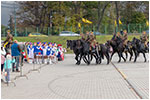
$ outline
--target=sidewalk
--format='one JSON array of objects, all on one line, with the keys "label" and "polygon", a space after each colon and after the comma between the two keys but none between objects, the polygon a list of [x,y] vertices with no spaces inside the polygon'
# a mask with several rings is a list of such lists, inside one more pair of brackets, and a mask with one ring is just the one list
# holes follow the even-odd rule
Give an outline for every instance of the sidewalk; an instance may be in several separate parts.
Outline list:
[{"label": "sidewalk", "polygon": [[[42,65],[38,64],[30,64],[25,62],[23,66],[22,67],[22,75],[26,75],[28,78],[28,74],[30,74],[33,70],[33,69],[38,72],[39,72],[41,67],[46,64],[40,64]],[[10,80],[13,81],[18,79],[20,77],[17,77],[21,75],[21,71],[19,72],[14,71],[16,72],[12,72],[12,69],[10,75]],[[4,73],[5,73],[4,71],[2,75],[3,76],[1,76],[4,81],[5,79]],[[19,71],[20,69],[21,65],[20,67],[19,65]],[[24,78],[26,78],[25,76]]]}]

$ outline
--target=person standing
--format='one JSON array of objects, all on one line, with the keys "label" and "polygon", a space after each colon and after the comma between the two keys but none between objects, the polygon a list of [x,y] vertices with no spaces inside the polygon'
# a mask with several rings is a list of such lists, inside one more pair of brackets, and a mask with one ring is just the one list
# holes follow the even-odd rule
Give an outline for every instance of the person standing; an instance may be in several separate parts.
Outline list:
[{"label": "person standing", "polygon": [[[4,47],[1,47],[1,76],[3,74],[3,70],[4,66],[5,58],[6,53]],[[3,79],[0,80],[3,81]]]},{"label": "person standing", "polygon": [[16,62],[15,61],[15,59],[12,60],[11,55],[8,53],[6,57],[6,59],[4,63],[5,73],[5,79],[7,83],[10,82],[10,74],[12,66],[12,63]]},{"label": "person standing", "polygon": [[[14,42],[11,47],[11,53],[12,57],[15,57],[16,62],[16,71],[19,72],[20,72],[18,68],[19,66],[19,60],[21,53],[21,49],[19,45],[18,46],[18,41],[16,40],[14,40]],[[13,64],[12,72],[13,71],[14,73],[14,66],[15,64]]]}]

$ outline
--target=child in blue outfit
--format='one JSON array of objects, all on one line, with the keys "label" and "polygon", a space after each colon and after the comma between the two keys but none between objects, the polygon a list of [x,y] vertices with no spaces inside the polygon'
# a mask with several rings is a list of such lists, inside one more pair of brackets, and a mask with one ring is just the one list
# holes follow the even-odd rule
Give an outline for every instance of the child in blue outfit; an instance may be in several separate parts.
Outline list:
[{"label": "child in blue outfit", "polygon": [[7,83],[10,82],[10,72],[12,67],[12,63],[15,63],[15,59],[13,57],[13,61],[10,54],[7,54],[6,59],[4,63],[5,73],[5,79]]}]

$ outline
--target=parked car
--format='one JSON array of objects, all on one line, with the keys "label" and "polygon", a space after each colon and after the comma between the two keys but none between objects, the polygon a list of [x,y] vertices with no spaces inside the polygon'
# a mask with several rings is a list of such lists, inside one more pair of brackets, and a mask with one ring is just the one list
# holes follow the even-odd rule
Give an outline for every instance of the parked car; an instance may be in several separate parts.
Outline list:
[{"label": "parked car", "polygon": [[149,34],[149,30],[146,30],[146,33]]},{"label": "parked car", "polygon": [[93,32],[94,35],[102,35],[102,33],[101,33],[97,31],[98,32]]},{"label": "parked car", "polygon": [[49,37],[46,35],[44,35],[40,33],[31,33],[27,36],[32,37]]},{"label": "parked car", "polygon": [[61,32],[60,32],[59,36],[79,36],[81,35],[70,31],[63,31]]}]

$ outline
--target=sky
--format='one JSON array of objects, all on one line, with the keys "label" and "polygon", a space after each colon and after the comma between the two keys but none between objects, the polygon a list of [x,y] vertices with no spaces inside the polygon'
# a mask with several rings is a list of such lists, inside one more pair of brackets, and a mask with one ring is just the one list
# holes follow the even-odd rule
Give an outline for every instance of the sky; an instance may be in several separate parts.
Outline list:
[{"label": "sky", "polygon": [[6,8],[9,7],[13,7],[13,5],[11,5],[15,2],[11,1],[6,1],[8,2],[4,1],[6,2],[2,1],[1,4],[1,24],[7,26],[8,24],[10,13],[11,15],[14,10],[14,8]]}]

